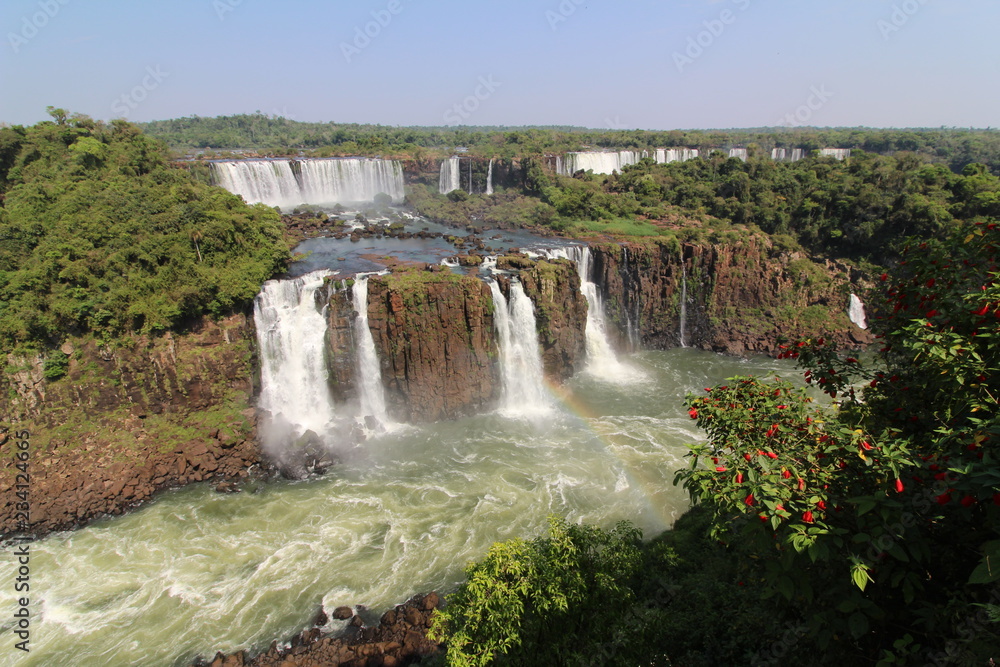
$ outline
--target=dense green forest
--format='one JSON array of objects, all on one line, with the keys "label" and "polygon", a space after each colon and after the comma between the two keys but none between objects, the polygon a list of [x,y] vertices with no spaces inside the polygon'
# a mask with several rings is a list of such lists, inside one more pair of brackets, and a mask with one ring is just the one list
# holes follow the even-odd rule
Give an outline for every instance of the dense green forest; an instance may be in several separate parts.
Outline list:
[{"label": "dense green forest", "polygon": [[222,314],[247,305],[259,290],[261,283],[283,268],[289,254],[275,210],[262,206],[247,206],[241,199],[220,189],[194,182],[186,172],[169,165],[166,147],[126,121],[99,122],[52,108],[53,119],[33,126],[0,129],[0,349],[9,350],[18,344],[47,349],[68,335],[92,332],[107,340],[128,332],[160,332],[203,314]]},{"label": "dense green forest", "polygon": [[808,151],[826,147],[852,148],[876,153],[917,152],[958,172],[972,162],[987,164],[994,173],[1000,174],[1000,130],[932,129],[808,128],[791,127],[723,130],[680,130],[664,131],[591,129],[568,127],[397,127],[374,125],[302,122],[257,113],[209,118],[193,117],[149,122],[141,125],[147,134],[165,140],[172,148],[182,151],[197,149],[233,150],[246,149],[281,155],[309,151],[316,155],[396,155],[423,156],[428,149],[448,153],[458,146],[468,148],[471,155],[506,158],[580,150],[588,147],[648,150],[667,147],[699,148],[706,153],[714,148],[747,147],[751,154],[770,151],[773,147],[802,148]]}]

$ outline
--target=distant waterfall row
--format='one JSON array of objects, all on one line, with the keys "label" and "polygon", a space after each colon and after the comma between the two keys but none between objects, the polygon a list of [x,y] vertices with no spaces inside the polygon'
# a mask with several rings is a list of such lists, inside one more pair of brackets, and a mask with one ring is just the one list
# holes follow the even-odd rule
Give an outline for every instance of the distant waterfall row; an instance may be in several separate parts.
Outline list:
[{"label": "distant waterfall row", "polygon": [[262,203],[287,209],[304,204],[325,205],[372,202],[379,193],[389,195],[394,203],[401,203],[404,198],[403,172],[399,161],[363,158],[311,158],[307,159],[259,159],[216,161],[211,163],[212,174],[217,184],[235,194],[241,195],[248,203]]},{"label": "distant waterfall row", "polygon": [[[621,172],[623,167],[639,162],[642,158],[649,157],[648,151],[588,151],[586,152],[571,152],[555,158],[555,171],[561,175],[570,176],[579,171],[591,171],[595,174],[609,175],[615,172]],[[681,148],[656,149],[653,156],[657,164],[662,164],[690,160],[700,157],[699,149]],[[787,149],[783,148],[773,148],[770,157],[776,161],[792,162],[804,159],[810,152],[801,148]],[[839,160],[847,160],[851,153],[850,149],[825,148],[818,151],[819,157],[832,157]],[[749,157],[747,148],[733,147],[726,151],[728,157],[746,161]]]}]

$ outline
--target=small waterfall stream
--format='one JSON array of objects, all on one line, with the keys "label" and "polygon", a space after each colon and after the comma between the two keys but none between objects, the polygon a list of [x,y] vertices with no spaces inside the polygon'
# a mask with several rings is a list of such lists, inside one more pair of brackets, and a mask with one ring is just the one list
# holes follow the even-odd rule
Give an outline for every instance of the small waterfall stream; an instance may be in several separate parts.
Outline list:
[{"label": "small waterfall stream", "polygon": [[490,195],[494,194],[493,183],[492,184],[493,174],[493,166],[495,160],[491,159],[489,165],[488,170],[486,187],[485,194]]},{"label": "small waterfall stream", "polygon": [[357,382],[359,397],[360,417],[372,416],[383,426],[389,424],[385,401],[379,360],[373,337],[370,330],[367,310],[368,302],[368,284],[369,274],[357,274],[352,290],[352,300],[357,316],[354,322],[357,363]]},{"label": "small waterfall stream", "polygon": [[679,337],[680,347],[687,348],[686,325],[687,295],[686,268],[682,258],[681,262],[682,270],[682,280],[679,315]]},{"label": "small waterfall stream", "polygon": [[509,303],[503,294],[497,281],[491,279],[489,283],[494,303],[495,326],[498,334],[503,391],[500,413],[510,417],[535,417],[547,414],[552,410],[551,400],[544,385],[544,371],[540,354],[533,304],[517,280],[511,280]]}]

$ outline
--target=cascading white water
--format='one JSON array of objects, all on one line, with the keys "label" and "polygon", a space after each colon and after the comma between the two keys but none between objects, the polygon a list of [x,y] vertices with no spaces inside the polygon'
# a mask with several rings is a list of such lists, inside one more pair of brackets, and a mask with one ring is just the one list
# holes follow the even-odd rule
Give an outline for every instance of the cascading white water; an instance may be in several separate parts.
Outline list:
[{"label": "cascading white water", "polygon": [[240,160],[211,163],[211,169],[216,183],[230,192],[241,196],[249,203],[260,203],[289,209],[305,202],[289,160]]},{"label": "cascading white water", "polygon": [[327,328],[324,305],[319,304],[317,297],[329,272],[319,271],[291,280],[274,280],[266,282],[254,303],[254,317],[261,358],[261,390],[259,406],[290,425],[296,436],[308,431],[323,435],[334,416],[334,402],[329,389],[325,339]]},{"label": "cascading white water", "polygon": [[548,257],[569,259],[575,262],[581,283],[581,292],[588,302],[588,313],[585,331],[588,365],[587,371],[604,379],[617,379],[621,377],[623,369],[608,339],[606,320],[598,287],[591,279],[592,255],[588,246],[570,246],[563,248],[558,248],[547,251]]},{"label": "cascading white water", "polygon": [[301,186],[305,203],[314,204],[323,204],[373,201],[378,194],[383,193],[389,195],[394,203],[401,203],[404,198],[404,191],[402,169],[399,162],[379,159],[351,159],[320,159],[300,161]]},{"label": "cascading white water", "polygon": [[858,296],[852,293],[850,297],[848,312],[849,319],[857,326],[862,329],[867,329],[867,320],[864,305]]},{"label": "cascading white water", "polygon": [[820,157],[831,157],[842,161],[851,157],[851,149],[829,148],[824,148],[819,151]]},{"label": "cascading white water", "polygon": [[561,174],[570,176],[579,171],[591,171],[595,174],[604,174],[608,175],[614,172],[621,172],[623,167],[639,162],[643,158],[643,153],[636,151],[623,151],[613,152],[594,151],[588,152],[571,152],[566,154],[562,164]]},{"label": "cascading white water", "polygon": [[460,159],[457,157],[452,157],[442,161],[440,169],[439,186],[439,190],[440,194],[447,194],[452,191],[460,189]]},{"label": "cascading white water", "polygon": [[686,316],[687,296],[686,273],[686,267],[682,260],[682,285],[680,301],[679,324],[679,337],[680,345],[683,349],[687,347],[686,340]]},{"label": "cascading white water", "polygon": [[655,161],[659,164],[690,160],[698,157],[699,153],[698,149],[680,148],[671,148],[667,149],[656,149],[655,154]]},{"label": "cascading white water", "polygon": [[357,315],[354,323],[357,364],[357,382],[361,417],[372,415],[383,426],[389,423],[386,407],[379,360],[373,337],[370,330],[367,308],[368,304],[368,274],[357,274],[352,290],[352,302]]},{"label": "cascading white water", "polygon": [[748,159],[748,150],[745,148],[731,148],[728,154],[730,158],[736,158],[745,161]]},{"label": "cascading white water", "polygon": [[772,159],[776,161],[795,162],[804,158],[804,149],[800,148],[786,149],[777,147],[772,149]]},{"label": "cascading white water", "polygon": [[551,412],[552,406],[544,385],[544,372],[539,349],[533,304],[517,280],[512,280],[510,284],[510,299],[509,304],[495,279],[489,282],[494,304],[494,320],[498,335],[503,391],[500,413],[510,417],[533,417],[542,416]]},{"label": "cascading white water", "polygon": [[[319,205],[370,202],[380,193],[388,194],[394,203],[402,203],[404,196],[402,168],[398,161],[364,158],[318,158],[314,159],[238,160],[212,162],[211,167],[216,181],[221,187],[241,196],[249,203],[262,203],[287,209],[303,204]],[[296,166],[299,172],[298,179],[295,173]]]},{"label": "cascading white water", "polygon": [[492,179],[493,179],[493,167],[494,161],[492,158],[489,163],[489,164],[485,194],[490,195],[494,194]]}]

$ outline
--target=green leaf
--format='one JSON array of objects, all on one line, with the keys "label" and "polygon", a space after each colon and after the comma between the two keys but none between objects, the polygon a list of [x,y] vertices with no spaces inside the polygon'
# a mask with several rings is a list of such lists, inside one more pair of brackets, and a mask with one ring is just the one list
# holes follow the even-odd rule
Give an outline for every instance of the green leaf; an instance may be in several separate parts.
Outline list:
[{"label": "green leaf", "polygon": [[863,614],[859,612],[855,612],[848,618],[848,626],[853,638],[858,639],[868,632],[869,628],[869,623],[867,617]]}]

